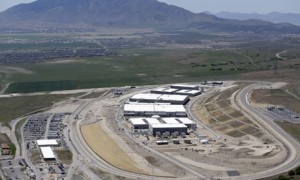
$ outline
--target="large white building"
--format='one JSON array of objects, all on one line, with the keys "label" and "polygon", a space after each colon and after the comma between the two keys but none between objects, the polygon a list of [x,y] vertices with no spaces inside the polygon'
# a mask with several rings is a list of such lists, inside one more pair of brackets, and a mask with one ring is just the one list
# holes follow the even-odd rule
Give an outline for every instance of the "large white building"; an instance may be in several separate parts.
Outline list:
[{"label": "large white building", "polygon": [[[151,93],[156,94],[164,94],[181,95],[192,96],[196,96],[201,94],[201,91],[199,90],[199,86],[190,86],[186,85],[189,86],[185,89],[184,90],[184,86],[180,85],[174,87],[179,87],[177,88],[159,88],[151,90]],[[198,89],[196,88],[198,87]]]},{"label": "large white building", "polygon": [[151,93],[156,94],[174,94],[177,90],[178,92],[178,89],[166,88],[159,88],[151,90]]},{"label": "large white building", "polygon": [[149,125],[149,129],[154,137],[155,135],[156,137],[157,133],[163,134],[161,133],[168,132],[172,133],[176,132],[183,133],[187,133],[187,126],[183,124],[151,124]]},{"label": "large white building", "polygon": [[199,86],[197,85],[192,85],[180,84],[177,84],[169,86],[174,89],[179,89],[180,90],[184,89],[189,90],[199,90]]},{"label": "large white building", "polygon": [[[173,128],[174,126],[174,124],[182,124],[184,125],[189,129],[195,130],[197,126],[195,125],[197,124],[188,118],[181,118],[173,117],[169,117],[167,118],[161,118],[160,120],[156,118],[130,118],[129,121],[132,125],[132,128],[135,129],[150,129],[151,124],[152,125],[156,126],[158,124],[165,124],[162,126],[166,127],[169,126]],[[161,131],[159,132],[163,133],[166,131],[168,131],[168,128],[164,128],[166,129],[161,129]],[[182,126],[180,125],[179,125],[180,127]]]},{"label": "large white building", "polygon": [[53,139],[49,140],[48,139],[44,139],[42,140],[36,140],[38,146],[58,146],[58,144],[57,140]]},{"label": "large white building", "polygon": [[45,146],[47,147],[40,147],[44,160],[55,160],[56,158],[52,149],[50,146]]},{"label": "large white building", "polygon": [[173,124],[177,122],[181,124],[187,125],[186,126],[190,129],[191,129],[195,130],[197,126],[195,125],[197,124],[190,119],[188,118],[177,118],[171,117],[169,118],[163,118],[162,120],[167,123],[173,123]]},{"label": "large white building", "polygon": [[183,105],[179,105],[159,104],[125,104],[124,107],[124,115],[127,116],[137,116],[150,117],[154,115],[158,115],[162,117],[186,117],[186,111]]},{"label": "large white building", "polygon": [[162,103],[179,104],[185,104],[188,102],[189,98],[187,95],[176,95],[158,94],[152,94],[146,93],[148,94],[137,94],[131,97],[130,100],[131,102],[148,103]]}]

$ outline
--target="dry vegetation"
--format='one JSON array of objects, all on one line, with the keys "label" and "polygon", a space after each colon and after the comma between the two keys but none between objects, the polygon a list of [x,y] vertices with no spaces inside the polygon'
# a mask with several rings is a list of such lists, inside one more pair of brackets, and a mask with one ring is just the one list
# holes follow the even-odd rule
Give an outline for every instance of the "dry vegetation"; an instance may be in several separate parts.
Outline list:
[{"label": "dry vegetation", "polygon": [[300,107],[299,105],[300,101],[298,100],[294,97],[287,93],[282,89],[256,89],[258,90],[253,90],[250,97],[253,102],[256,103],[261,104],[265,104],[280,105],[284,106],[289,109],[296,112],[300,113]]},{"label": "dry vegetation", "polygon": [[144,172],[140,169],[139,169],[137,164],[121,149],[119,145],[114,142],[106,133],[101,127],[99,123],[93,123],[93,124],[81,126],[81,131],[86,142],[93,151],[107,162],[116,167],[127,171],[143,174]]},{"label": "dry vegetation", "polygon": [[30,153],[30,157],[31,161],[33,164],[42,163],[43,161],[41,156],[41,152],[40,154],[39,150],[32,150]]},{"label": "dry vegetation", "polygon": [[230,98],[233,93],[243,87],[246,84],[240,84],[226,90],[213,98],[209,98],[203,106],[195,104],[192,108],[192,110],[196,117],[201,120],[210,127],[222,133],[236,138],[241,137],[247,135],[252,135],[258,137],[262,135],[259,128],[250,120],[246,117],[240,112],[235,109],[231,106]]},{"label": "dry vegetation", "polygon": [[72,161],[72,156],[73,156],[71,151],[69,150],[55,150],[55,153],[60,161],[65,164],[70,164]]}]

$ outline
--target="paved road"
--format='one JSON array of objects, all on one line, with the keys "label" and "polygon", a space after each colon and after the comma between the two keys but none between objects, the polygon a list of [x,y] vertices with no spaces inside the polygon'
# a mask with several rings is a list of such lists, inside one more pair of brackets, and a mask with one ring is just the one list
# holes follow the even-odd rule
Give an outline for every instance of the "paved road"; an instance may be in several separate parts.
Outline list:
[{"label": "paved road", "polygon": [[210,128],[209,128],[203,123],[201,123],[199,119],[195,118],[192,112],[191,111],[191,107],[195,104],[193,103],[200,102],[198,101],[204,97],[202,96],[212,96],[215,92],[216,94],[216,91],[213,91],[209,92],[194,98],[188,103],[186,109],[187,109],[187,113],[192,120],[198,124],[196,125],[199,125],[203,127],[215,136],[213,139],[216,140],[220,139],[221,137],[218,133],[214,131]]},{"label": "paved road", "polygon": [[251,106],[248,101],[248,95],[254,88],[258,88],[266,84],[261,82],[262,83],[257,83],[249,86],[240,91],[237,96],[237,102],[241,109],[256,119],[259,124],[260,124],[284,145],[288,152],[288,154],[285,161],[274,167],[264,172],[260,172],[256,174],[247,176],[240,176],[235,179],[259,179],[276,175],[287,171],[296,167],[300,164],[300,146],[298,142],[287,133],[283,130],[269,117],[263,114],[257,109]]},{"label": "paved road", "polygon": [[284,51],[277,53],[276,56],[278,59],[284,59],[279,55],[286,53],[288,51]]},{"label": "paved road", "polygon": [[26,147],[23,133],[24,131],[24,127],[26,123],[24,123],[21,128],[21,134],[22,144],[21,142],[22,155],[24,159],[28,165],[33,171],[36,176],[36,179],[39,180],[41,179],[41,174],[39,170],[38,170],[36,166],[34,166],[30,159],[29,154],[30,156],[30,153],[27,149],[26,151]]}]

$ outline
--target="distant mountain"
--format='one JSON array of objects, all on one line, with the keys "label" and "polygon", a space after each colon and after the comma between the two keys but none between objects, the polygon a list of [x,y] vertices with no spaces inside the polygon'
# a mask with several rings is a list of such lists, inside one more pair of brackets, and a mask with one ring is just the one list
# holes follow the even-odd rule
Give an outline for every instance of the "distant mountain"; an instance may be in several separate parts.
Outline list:
[{"label": "distant mountain", "polygon": [[292,13],[284,13],[274,12],[266,14],[262,14],[252,13],[249,14],[245,13],[234,13],[226,12],[223,12],[215,14],[217,17],[223,18],[230,19],[244,20],[255,19],[273,22],[274,23],[290,23],[295,25],[300,26],[300,14]]},{"label": "distant mountain", "polygon": [[21,4],[8,9],[0,14],[0,29],[4,30],[11,29],[19,29],[52,28],[63,29],[67,28],[72,29],[88,29],[111,28],[145,28],[168,29],[181,28],[197,28],[204,31],[225,32],[232,32],[243,31],[259,33],[300,33],[300,28],[290,24],[273,24],[269,22],[256,20],[246,21],[231,20],[219,18],[215,16],[203,13],[195,14],[182,8],[160,2],[156,0],[38,0],[28,4]]}]

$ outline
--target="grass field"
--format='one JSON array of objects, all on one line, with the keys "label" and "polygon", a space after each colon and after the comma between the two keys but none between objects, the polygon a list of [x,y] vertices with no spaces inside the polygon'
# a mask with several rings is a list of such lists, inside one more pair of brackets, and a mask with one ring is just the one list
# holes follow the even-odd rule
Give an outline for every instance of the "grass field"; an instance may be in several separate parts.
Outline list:
[{"label": "grass field", "polygon": [[276,122],[279,126],[291,135],[300,142],[300,124],[294,124],[286,122]]},{"label": "grass field", "polygon": [[21,149],[20,148],[20,152],[22,155],[22,150],[21,141],[22,143],[21,134],[21,129],[22,125],[26,122],[27,118],[25,118],[21,120],[16,124],[15,131],[15,133],[19,146]]},{"label": "grass field", "polygon": [[33,164],[42,163],[43,162],[40,151],[38,150],[32,150],[30,153],[30,159]]},{"label": "grass field", "polygon": [[65,164],[70,164],[72,162],[72,158],[73,156],[71,151],[69,150],[55,150],[55,153],[60,161],[61,162]]},{"label": "grass field", "polygon": [[102,91],[100,92],[93,92],[89,94],[82,97],[80,98],[82,99],[86,99],[95,98],[99,97],[105,93],[107,91]]},{"label": "grass field", "polygon": [[250,60],[236,52],[226,51],[201,51],[194,49],[175,50],[147,49],[123,49],[118,51],[119,56],[107,57],[94,57],[82,59],[75,59],[75,62],[69,63],[51,63],[26,64],[12,65],[33,73],[12,72],[7,72],[0,80],[4,82],[13,82],[5,93],[31,92],[40,91],[48,91],[66,89],[91,88],[98,87],[108,87],[128,85],[138,85],[155,84],[179,82],[198,81],[209,79],[225,79],[232,78],[241,73],[257,70],[256,66],[247,62]]},{"label": "grass field", "polygon": [[77,93],[79,94],[59,95],[46,95],[30,96],[14,97],[4,98],[0,98],[0,122],[8,122],[11,120],[26,114],[29,113],[48,107],[52,106],[54,102],[60,101],[66,99],[66,98],[75,97],[81,95],[81,93]]},{"label": "grass field", "polygon": [[1,133],[0,136],[0,143],[9,143],[7,144],[11,143],[11,142],[8,136],[6,135],[8,134]]},{"label": "grass field", "polygon": [[254,90],[251,94],[251,98],[254,102],[258,103],[271,104],[276,105],[280,105],[285,106],[285,107],[298,113],[300,113],[300,107],[299,105],[300,101],[295,98],[289,94],[284,91],[284,89],[257,89],[259,90]]},{"label": "grass field", "polygon": [[84,138],[86,142],[93,151],[107,162],[116,167],[127,171],[143,174],[145,172],[141,170],[135,162],[122,150],[118,144],[111,139],[101,127],[99,123],[95,123],[93,124],[81,126],[81,131]]}]

